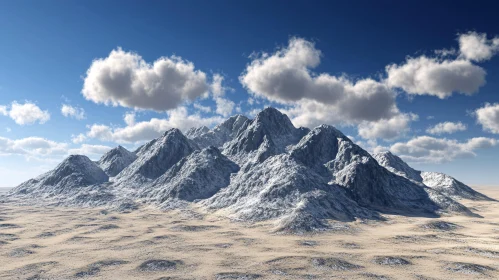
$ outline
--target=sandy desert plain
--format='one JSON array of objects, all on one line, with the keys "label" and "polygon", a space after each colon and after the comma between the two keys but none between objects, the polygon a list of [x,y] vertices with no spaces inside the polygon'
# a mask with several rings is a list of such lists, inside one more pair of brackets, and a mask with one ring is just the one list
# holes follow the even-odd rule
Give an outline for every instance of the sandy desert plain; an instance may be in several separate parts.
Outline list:
[{"label": "sandy desert plain", "polygon": [[[164,212],[148,208],[139,209],[130,213],[109,212],[101,209],[86,209],[13,205],[8,203],[0,203],[0,279],[258,279],[495,279],[499,279],[499,202],[481,201],[462,201],[482,217],[450,216],[438,218],[410,217],[387,215],[387,221],[366,223],[358,222],[334,224],[334,230],[317,234],[289,235],[272,233],[272,223],[266,223],[250,225],[227,220],[216,215],[203,213],[198,209]],[[493,198],[499,199],[499,187],[475,188]]]}]

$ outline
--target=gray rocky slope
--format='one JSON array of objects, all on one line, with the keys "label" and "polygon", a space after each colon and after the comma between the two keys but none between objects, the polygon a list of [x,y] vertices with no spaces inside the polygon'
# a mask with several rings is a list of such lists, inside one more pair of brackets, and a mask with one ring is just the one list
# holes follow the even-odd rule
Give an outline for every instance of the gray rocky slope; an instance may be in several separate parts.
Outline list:
[{"label": "gray rocky slope", "polygon": [[390,171],[394,173],[407,178],[415,182],[420,183],[437,191],[447,196],[457,199],[486,200],[492,200],[492,199],[474,190],[470,187],[450,176],[439,172],[431,172],[419,171],[412,168],[399,157],[388,151],[387,152],[375,153],[373,156],[380,164]]},{"label": "gray rocky slope", "polygon": [[35,199],[39,199],[71,195],[78,192],[82,188],[93,185],[104,183],[108,181],[108,177],[102,169],[94,162],[87,157],[82,155],[71,155],[61,163],[53,170],[23,183],[14,189],[14,194]]},{"label": "gray rocky slope", "polygon": [[135,154],[127,150],[123,146],[119,146],[104,154],[101,158],[98,163],[102,169],[109,177],[113,177],[120,173],[123,169],[130,165],[137,157]]},{"label": "gray rocky slope", "polygon": [[120,209],[134,209],[140,204],[157,206],[164,209],[185,208],[193,204],[236,220],[252,222],[274,220],[279,230],[302,231],[327,229],[331,220],[346,222],[362,219],[383,219],[383,213],[410,215],[436,216],[445,213],[472,214],[468,209],[450,197],[448,191],[440,186],[447,183],[446,179],[431,179],[436,185],[424,183],[426,174],[417,172],[402,163],[392,164],[389,157],[384,161],[379,157],[373,157],[332,126],[324,125],[311,129],[294,127],[288,117],[274,108],[266,108],[252,120],[240,115],[234,116],[212,129],[204,127],[191,129],[185,135],[177,129],[170,129],[161,136],[143,145],[133,153],[119,147],[103,156],[97,164],[82,156],[71,156],[52,171],[22,184],[13,190],[7,197],[14,201],[29,201],[36,197],[38,203],[50,202],[58,205],[81,206],[111,206]]}]

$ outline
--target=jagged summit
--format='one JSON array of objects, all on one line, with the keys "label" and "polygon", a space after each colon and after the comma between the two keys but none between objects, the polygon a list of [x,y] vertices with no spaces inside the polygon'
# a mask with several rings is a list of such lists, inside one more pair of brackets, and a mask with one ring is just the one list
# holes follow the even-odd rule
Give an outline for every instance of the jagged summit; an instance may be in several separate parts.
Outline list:
[{"label": "jagged summit", "polygon": [[215,127],[213,130],[216,131],[226,130],[229,134],[233,134],[238,132],[238,130],[242,127],[245,122],[249,120],[248,118],[242,115],[238,114],[229,118],[225,121]]},{"label": "jagged summit", "polygon": [[185,135],[189,138],[201,148],[205,148],[210,146],[214,146],[220,148],[226,143],[231,140],[234,139],[243,126],[246,124],[249,119],[247,117],[240,115],[236,115],[229,118],[220,124],[216,126],[211,130],[204,127],[188,130],[191,131]]},{"label": "jagged summit", "polygon": [[[395,155],[384,153],[373,156],[354,143],[339,130],[329,125],[321,125],[311,130],[306,128],[296,128],[288,117],[276,109],[269,107],[258,113],[253,120],[240,115],[233,116],[211,129],[203,127],[188,130],[185,135],[178,129],[167,130],[161,136],[146,143],[132,153],[120,146],[106,153],[97,164],[82,156],[69,157],[54,170],[22,184],[12,192],[10,197],[41,198],[37,202],[50,201],[69,206],[106,206],[119,209],[141,205],[153,205],[165,209],[179,208],[183,209],[192,205],[243,221],[255,221],[274,220],[277,229],[287,231],[327,230],[330,220],[346,222],[362,219],[383,219],[383,213],[435,217],[443,213],[454,213],[472,215],[471,211],[452,198],[486,199],[487,198],[451,177],[444,174],[414,170]],[[110,181],[106,172],[113,177]]]},{"label": "jagged summit", "polygon": [[186,137],[191,138],[195,138],[200,136],[209,131],[211,130],[208,127],[204,126],[201,127],[194,127],[189,129],[185,134]]},{"label": "jagged summit", "polygon": [[174,128],[167,131],[160,137],[144,145],[138,154],[138,158],[123,170],[116,176],[115,181],[123,185],[126,185],[130,187],[138,187],[147,182],[155,179],[162,175],[167,170],[181,159],[197,149],[182,133],[180,130]]},{"label": "jagged summit", "polygon": [[378,163],[386,168],[390,171],[396,174],[418,182],[422,182],[423,180],[421,176],[421,172],[416,170],[412,168],[399,157],[393,154],[389,151],[377,153],[372,155],[378,162]]},{"label": "jagged summit", "polygon": [[390,171],[398,175],[422,184],[447,196],[457,199],[488,200],[492,200],[492,199],[474,190],[470,187],[450,176],[442,173],[434,172],[427,172],[415,170],[411,167],[399,157],[388,151],[374,154],[373,156],[378,162],[381,165]]},{"label": "jagged summit", "polygon": [[55,169],[50,171],[35,179],[32,179],[15,188],[12,192],[24,195],[32,195],[39,194],[45,197],[63,193],[72,192],[77,188],[95,184],[103,183],[108,181],[108,177],[98,165],[87,157],[82,155],[71,155],[58,165]]},{"label": "jagged summit", "polygon": [[276,108],[268,107],[262,111],[251,121],[246,122],[245,129],[240,132],[235,138],[224,146],[224,153],[240,164],[245,161],[261,162],[270,156],[285,152],[288,146],[296,144],[309,130],[302,128],[295,128],[288,117],[280,112]]},{"label": "jagged summit", "polygon": [[87,185],[105,182],[108,180],[108,176],[92,161],[87,157],[83,155],[70,155],[60,164],[43,180],[44,184],[49,185],[65,184],[68,179],[74,180],[74,181],[81,185]]},{"label": "jagged summit", "polygon": [[[324,166],[329,162],[337,158],[338,153],[341,152],[340,149],[347,144],[353,144],[349,138],[332,126],[328,125],[322,125],[313,129],[302,138],[299,143],[292,148],[290,153],[292,157],[297,159],[306,165],[313,167]],[[356,152],[360,155],[364,155],[368,153],[362,152],[360,148]]]},{"label": "jagged summit", "polygon": [[457,199],[485,200],[493,200],[493,199],[483,194],[476,191],[470,187],[450,176],[442,173],[436,172],[426,172],[422,171],[421,174],[423,184],[444,194],[450,197]]},{"label": "jagged summit", "polygon": [[114,148],[102,156],[99,161],[98,164],[104,171],[108,176],[113,177],[120,173],[120,172],[134,161],[137,157],[135,154],[129,151],[120,145],[120,146]]},{"label": "jagged summit", "polygon": [[230,175],[239,171],[239,167],[234,163],[228,159],[215,147],[211,146],[200,151],[196,151],[181,160],[161,176],[141,191],[140,197],[149,202],[159,204],[164,208],[170,208],[182,201],[186,201],[191,202],[195,200],[208,198],[212,196],[222,188],[227,186],[230,181]]},{"label": "jagged summit", "polygon": [[[439,197],[439,201],[435,201],[427,192],[427,190],[405,178],[399,177],[389,172],[377,163],[375,159],[366,151],[354,143],[340,131],[331,126],[322,125],[315,128],[302,138],[299,143],[291,149],[290,155],[329,179],[331,184],[337,184],[345,188],[353,200],[360,204],[383,212],[398,213],[418,212],[422,214],[427,213],[432,213],[451,204],[451,202]],[[463,207],[455,205],[454,209],[461,211]],[[440,200],[445,201],[443,204]]]},{"label": "jagged summit", "polygon": [[261,124],[268,130],[276,133],[283,134],[290,134],[294,133],[296,129],[287,115],[282,113],[278,110],[272,107],[267,107],[256,115],[254,122]]}]

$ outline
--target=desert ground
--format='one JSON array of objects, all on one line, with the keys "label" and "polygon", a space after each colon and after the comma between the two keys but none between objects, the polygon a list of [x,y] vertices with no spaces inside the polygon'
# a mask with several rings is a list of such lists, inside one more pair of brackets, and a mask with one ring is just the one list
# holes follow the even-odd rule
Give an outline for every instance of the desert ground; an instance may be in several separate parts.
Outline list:
[{"label": "desert ground", "polygon": [[[334,230],[317,234],[290,235],[272,233],[273,223],[245,224],[201,212],[197,209],[163,212],[150,208],[139,209],[130,213],[111,212],[101,209],[85,209],[32,206],[18,206],[7,203],[0,203],[0,279],[257,279],[483,279],[499,279],[499,202],[462,201],[483,218],[459,216],[452,216],[437,218],[407,217],[388,215],[386,221],[365,223],[360,222],[334,224]],[[499,187],[476,188],[493,198],[499,199]]]}]

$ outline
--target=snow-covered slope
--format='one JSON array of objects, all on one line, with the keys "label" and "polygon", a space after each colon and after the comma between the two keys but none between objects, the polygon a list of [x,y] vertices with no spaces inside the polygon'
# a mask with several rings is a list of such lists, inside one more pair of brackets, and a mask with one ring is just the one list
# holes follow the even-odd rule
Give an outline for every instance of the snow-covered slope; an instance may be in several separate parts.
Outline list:
[{"label": "snow-covered slope", "polygon": [[290,152],[291,156],[320,173],[328,173],[330,181],[347,189],[351,198],[361,205],[377,210],[397,213],[418,212],[422,214],[434,212],[451,207],[455,211],[466,212],[466,208],[460,204],[434,193],[430,190],[420,186],[403,177],[397,176],[380,166],[371,155],[354,143],[342,133],[333,127],[326,125],[321,125],[308,133]]},{"label": "snow-covered slope", "polygon": [[221,189],[229,184],[231,174],[239,171],[239,167],[234,163],[228,159],[215,147],[209,147],[200,151],[196,151],[181,160],[165,173],[142,190],[139,195],[144,201],[152,203],[159,204],[164,208],[171,208],[185,201],[190,202],[211,197]]},{"label": "snow-covered slope", "polygon": [[159,177],[165,173],[168,169],[183,158],[191,153],[196,149],[184,135],[177,129],[170,129],[164,133],[161,137],[155,139],[143,146],[138,155],[137,159],[119,173],[115,178],[116,184],[126,188],[139,188]]},{"label": "snow-covered slope", "polygon": [[191,139],[194,138],[198,137],[204,134],[209,132],[210,130],[208,127],[204,126],[200,127],[196,127],[190,128],[186,133],[185,131],[185,136]]},{"label": "snow-covered slope", "polygon": [[413,169],[399,157],[388,151],[374,154],[373,157],[377,160],[379,164],[383,166],[390,171],[398,175],[409,179],[415,182],[424,184],[425,186],[429,187],[438,192],[454,199],[490,200],[492,199],[474,190],[451,176],[442,173],[434,172],[424,172]]},{"label": "snow-covered slope", "polygon": [[253,163],[255,162],[260,163],[270,156],[284,153],[289,146],[297,143],[309,130],[305,128],[295,128],[287,116],[274,108],[269,107],[258,113],[254,120],[246,122],[243,128],[232,141],[229,142],[224,146],[223,153],[242,166],[249,162]]},{"label": "snow-covered slope", "polygon": [[102,169],[108,176],[113,177],[115,176],[134,161],[137,157],[135,154],[127,150],[123,146],[118,146],[105,154],[101,157],[98,163]]},{"label": "snow-covered slope", "polygon": [[246,221],[261,221],[271,219],[277,219],[279,228],[287,230],[310,230],[327,228],[327,223],[322,219],[333,219],[341,221],[352,221],[356,218],[378,218],[376,213],[359,206],[356,202],[349,199],[341,187],[334,185],[328,185],[327,180],[309,168],[301,164],[286,154],[281,154],[267,159],[263,163],[251,166],[247,171],[239,173],[232,178],[230,185],[201,203],[211,209],[220,209],[224,208],[230,211],[235,218]]},{"label": "snow-covered slope", "polygon": [[398,156],[394,155],[388,151],[384,151],[386,152],[375,153],[373,156],[381,166],[396,174],[418,182],[422,182],[424,180],[421,176],[421,172],[416,170],[412,168]]},{"label": "snow-covered slope", "polygon": [[190,129],[185,135],[201,148],[205,148],[211,146],[221,148],[224,144],[233,139],[244,126],[249,119],[244,116],[240,115],[236,115],[231,117],[211,130],[207,129],[206,127],[196,128]]},{"label": "snow-covered slope", "polygon": [[100,167],[86,156],[78,155],[72,155],[67,158],[54,169],[34,179],[28,180],[11,191],[11,194],[33,197],[34,198],[49,198],[57,195],[73,193],[77,192],[79,188],[91,185],[103,183],[108,181],[108,177]]},{"label": "snow-covered slope", "polygon": [[470,187],[450,176],[442,173],[436,172],[421,172],[422,181],[425,185],[442,193],[450,197],[457,199],[485,200],[492,200],[492,199],[483,194],[476,191]]}]

